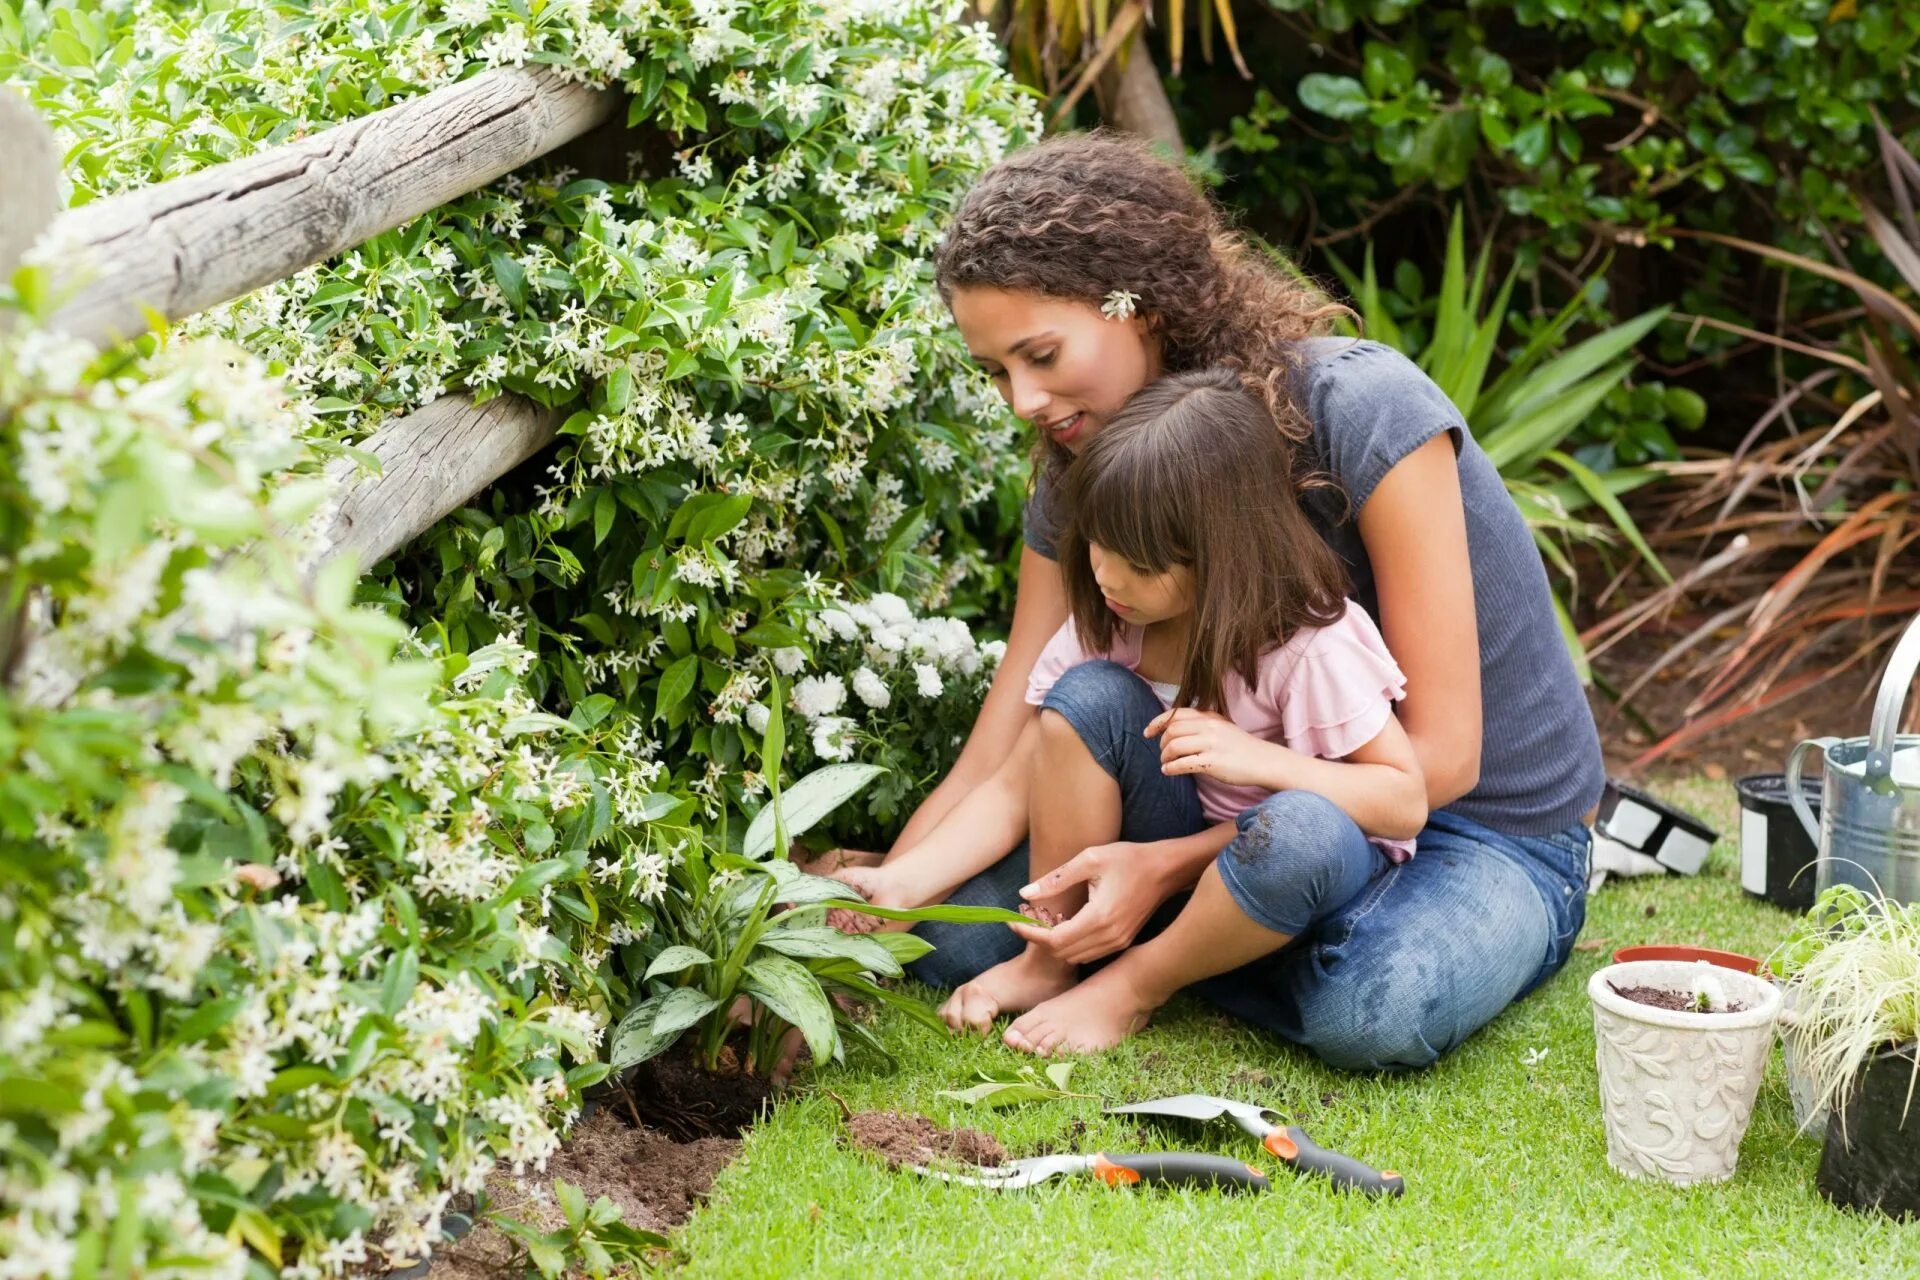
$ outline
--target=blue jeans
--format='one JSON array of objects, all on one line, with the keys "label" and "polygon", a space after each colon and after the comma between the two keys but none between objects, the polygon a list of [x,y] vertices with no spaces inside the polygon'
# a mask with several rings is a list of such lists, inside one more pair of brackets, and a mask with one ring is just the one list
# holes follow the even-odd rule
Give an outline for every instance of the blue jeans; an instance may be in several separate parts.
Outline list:
[{"label": "blue jeans", "polygon": [[[1590,834],[1582,824],[1547,836],[1507,836],[1444,810],[1432,814],[1410,863],[1390,864],[1341,810],[1312,793],[1286,792],[1239,816],[1239,835],[1214,861],[1237,904],[1260,924],[1298,936],[1280,951],[1191,987],[1194,994],[1307,1048],[1331,1065],[1354,1071],[1427,1067],[1563,967],[1584,921]],[[1190,777],[1168,778],[1159,772],[1157,747],[1140,732],[1161,707],[1143,680],[1115,664],[1096,661],[1063,675],[1045,705],[1067,718],[1095,758],[1121,784],[1123,841],[1146,842],[1190,835],[1206,825]],[[1003,927],[926,923],[916,931],[938,948],[911,967],[929,985],[952,987],[1019,953],[1024,944]],[[1014,907],[1029,877],[1025,845],[951,894],[948,902]],[[1143,940],[1167,925],[1184,902],[1183,894],[1163,905],[1138,937]]]}]

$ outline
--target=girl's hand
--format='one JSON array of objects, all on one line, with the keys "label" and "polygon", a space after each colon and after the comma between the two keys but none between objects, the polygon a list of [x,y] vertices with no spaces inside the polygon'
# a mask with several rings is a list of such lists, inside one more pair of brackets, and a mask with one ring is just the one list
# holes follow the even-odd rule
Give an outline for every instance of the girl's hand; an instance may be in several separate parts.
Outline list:
[{"label": "girl's hand", "polygon": [[1049,951],[1066,963],[1085,964],[1127,948],[1167,895],[1151,844],[1119,842],[1087,848],[1062,866],[1022,889],[1021,896],[1030,902],[1051,899],[1078,884],[1087,886],[1087,903],[1072,916],[1053,926],[1009,924],[1008,928],[1024,940]]},{"label": "girl's hand", "polygon": [[1200,774],[1232,785],[1267,785],[1272,781],[1274,744],[1251,735],[1221,714],[1184,707],[1166,711],[1151,721],[1144,731],[1146,738],[1160,737],[1163,775]]}]

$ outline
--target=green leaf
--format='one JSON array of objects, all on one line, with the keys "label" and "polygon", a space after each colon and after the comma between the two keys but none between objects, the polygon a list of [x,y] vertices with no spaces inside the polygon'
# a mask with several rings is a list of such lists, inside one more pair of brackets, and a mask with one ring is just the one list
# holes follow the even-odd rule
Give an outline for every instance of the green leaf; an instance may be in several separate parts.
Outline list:
[{"label": "green leaf", "polygon": [[649,981],[656,977],[678,973],[696,965],[712,963],[713,958],[706,952],[696,947],[685,945],[673,945],[662,951],[649,966],[643,976],[643,981]]},{"label": "green leaf", "polygon": [[690,654],[673,663],[662,677],[657,691],[654,718],[661,718],[682,704],[692,692],[699,674],[699,658],[697,654]]},{"label": "green leaf", "polygon": [[800,1030],[816,1062],[823,1064],[835,1059],[838,1039],[832,1005],[814,975],[794,960],[775,955],[761,958],[745,967],[745,986],[748,993],[781,1019]]},{"label": "green leaf", "polygon": [[738,639],[745,643],[764,648],[785,648],[806,646],[806,636],[795,627],[779,622],[767,621],[759,623],[740,634]]},{"label": "green leaf", "polygon": [[631,1010],[616,1026],[613,1034],[609,1039],[609,1062],[613,1071],[618,1072],[651,1058],[666,1050],[679,1036],[679,1032],[662,1036],[654,1032],[654,1022],[665,1000],[665,996],[656,996],[642,1002]]},{"label": "green leaf", "polygon": [[689,544],[705,544],[714,542],[740,524],[751,510],[752,498],[750,494],[728,494],[691,521],[687,529],[686,537]]},{"label": "green leaf", "polygon": [[603,490],[595,497],[594,508],[594,544],[597,549],[605,540],[611,530],[617,510],[617,503],[611,491]]},{"label": "green leaf", "polygon": [[1673,580],[1669,570],[1644,540],[1634,520],[1599,476],[1572,457],[1558,450],[1548,450],[1543,457],[1566,471],[1575,481],[1608,515],[1622,535],[1661,581],[1671,584]]},{"label": "green leaf", "polygon": [[495,901],[500,904],[510,903],[535,893],[547,885],[575,871],[575,865],[568,860],[556,858],[544,860],[523,869]]},{"label": "green leaf", "polygon": [[578,1227],[585,1223],[588,1209],[586,1198],[580,1188],[565,1180],[556,1178],[553,1183],[556,1200],[570,1225]]},{"label": "green leaf", "polygon": [[1624,362],[1540,405],[1531,412],[1521,413],[1480,437],[1482,447],[1497,468],[1505,472],[1515,464],[1530,461],[1549,448],[1553,448],[1584,423],[1612,389],[1626,377],[1632,366],[1630,360]]},{"label": "green leaf", "polygon": [[[1472,419],[1476,433],[1484,446],[1487,435],[1500,429],[1509,418],[1521,416],[1630,353],[1633,347],[1668,316],[1670,308],[1657,308],[1582,341],[1550,361],[1534,367],[1529,359],[1535,352],[1531,342],[1526,355],[1511,367],[1473,410]],[[1630,361],[1614,369],[1618,376],[1606,384],[1608,389],[1627,375],[1634,363]]]},{"label": "green leaf", "polygon": [[853,961],[865,969],[887,977],[900,976],[903,970],[889,950],[875,937],[843,933],[838,930],[824,927],[773,929],[761,938],[759,945],[764,949],[798,959],[842,958]]},{"label": "green leaf", "polygon": [[804,833],[887,770],[881,766],[857,763],[840,763],[824,766],[791,785],[777,801],[771,798],[750,823],[742,848],[748,857],[762,857],[773,849],[776,813],[782,820],[789,838]]},{"label": "green leaf", "polygon": [[1066,1087],[1074,1064],[1062,1062],[1048,1067],[1045,1081],[1031,1064],[1013,1071],[982,1069],[975,1074],[981,1083],[962,1089],[938,1091],[935,1096],[953,1101],[962,1105],[994,1109],[1030,1102],[1097,1096],[1069,1092]]},{"label": "green leaf", "polygon": [[1313,111],[1337,119],[1354,119],[1365,114],[1371,109],[1372,101],[1365,87],[1355,78],[1312,72],[1301,79],[1298,88],[1300,101]]},{"label": "green leaf", "polygon": [[382,983],[381,1010],[389,1017],[396,1016],[405,1005],[417,984],[419,975],[419,956],[413,947],[407,947],[398,956],[389,966]]},{"label": "green leaf", "polygon": [[656,1011],[652,1027],[652,1035],[674,1038],[720,1005],[718,1000],[695,987],[680,987],[666,993]]}]

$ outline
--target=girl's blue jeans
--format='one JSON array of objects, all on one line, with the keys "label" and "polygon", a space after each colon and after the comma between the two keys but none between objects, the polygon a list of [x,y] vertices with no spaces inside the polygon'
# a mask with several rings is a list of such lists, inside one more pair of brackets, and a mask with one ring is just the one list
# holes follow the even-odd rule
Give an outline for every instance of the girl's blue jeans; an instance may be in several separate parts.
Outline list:
[{"label": "girl's blue jeans", "polygon": [[[1419,835],[1413,860],[1391,864],[1343,811],[1313,792],[1281,792],[1238,817],[1238,834],[1214,863],[1236,903],[1256,922],[1295,939],[1268,957],[1196,984],[1191,991],[1234,1015],[1302,1045],[1333,1066],[1356,1071],[1427,1067],[1564,966],[1584,920],[1591,833],[1582,824],[1545,836],[1508,836],[1441,809]],[[1063,716],[1121,789],[1121,841],[1142,843],[1188,836],[1207,826],[1191,778],[1161,774],[1158,742],[1143,737],[1144,726],[1163,709],[1145,681],[1117,664],[1096,661],[1071,669],[1058,681],[1043,705]],[[912,966],[913,975],[933,986],[953,987],[1018,954],[1025,944],[1002,926],[927,923],[915,931],[937,948]],[[948,902],[1014,908],[1029,877],[1025,844],[949,896]],[[1140,934],[1141,941],[1167,926],[1186,899],[1183,893],[1160,908]]]}]

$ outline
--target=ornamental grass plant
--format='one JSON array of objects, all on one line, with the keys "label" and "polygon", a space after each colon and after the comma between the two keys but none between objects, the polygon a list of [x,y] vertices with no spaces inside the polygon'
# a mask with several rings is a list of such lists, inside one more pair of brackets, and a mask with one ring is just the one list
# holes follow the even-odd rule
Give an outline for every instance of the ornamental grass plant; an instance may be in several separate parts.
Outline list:
[{"label": "ornamental grass plant", "polygon": [[[1837,933],[1798,964],[1786,984],[1795,1001],[1795,1017],[1784,1032],[1792,1038],[1812,1080],[1815,1099],[1844,1120],[1842,1105],[1869,1060],[1887,1050],[1912,1049],[1920,1040],[1920,906],[1857,894],[1829,926]],[[1920,1087],[1920,1053],[1915,1054],[1907,1088],[1908,1105]]]}]

